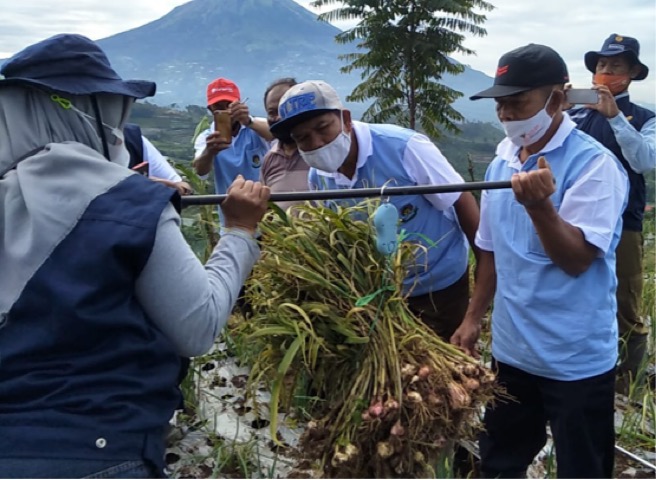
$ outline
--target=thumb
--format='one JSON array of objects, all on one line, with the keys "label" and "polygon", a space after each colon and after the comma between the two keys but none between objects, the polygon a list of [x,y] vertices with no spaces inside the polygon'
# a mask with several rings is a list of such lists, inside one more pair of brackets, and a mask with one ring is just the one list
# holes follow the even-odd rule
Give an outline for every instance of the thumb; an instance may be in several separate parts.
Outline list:
[{"label": "thumb", "polygon": [[541,169],[545,169],[545,168],[550,170],[550,166],[548,162],[544,156],[540,156],[538,159],[537,164],[538,168]]}]

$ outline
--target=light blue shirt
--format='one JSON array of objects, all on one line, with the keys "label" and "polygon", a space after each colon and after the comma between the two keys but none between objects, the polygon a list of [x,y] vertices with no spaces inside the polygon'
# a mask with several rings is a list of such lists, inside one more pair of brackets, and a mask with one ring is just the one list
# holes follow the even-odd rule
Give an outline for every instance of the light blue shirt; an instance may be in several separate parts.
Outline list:
[{"label": "light blue shirt", "polygon": [[[225,194],[236,177],[240,174],[247,180],[259,181],[261,164],[269,148],[269,143],[253,130],[247,127],[242,126],[236,136],[232,140],[230,147],[218,153],[214,158],[213,163],[215,190],[217,194]],[[214,129],[213,121],[208,129],[197,136],[194,146],[196,158],[202,153],[206,146],[206,139]],[[217,208],[221,224],[224,223],[221,209]]]},{"label": "light blue shirt", "polygon": [[544,155],[551,166],[556,182],[556,192],[550,197],[561,219],[581,230],[587,242],[598,248],[598,256],[583,274],[571,276],[554,264],[547,255],[528,214],[509,189],[485,191],[482,196],[481,217],[475,243],[482,249],[494,253],[497,282],[492,319],[492,353],[497,360],[532,374],[563,381],[579,380],[603,373],[613,368],[617,359],[617,345],[615,249],[619,241],[622,225],[621,214],[627,204],[628,180],[625,171],[613,154],[591,137],[576,129],[570,118],[565,114],[559,129],[542,151],[530,157],[522,164],[518,157],[519,149],[506,139],[501,142],[485,176],[487,181],[509,180],[513,174],[537,169],[537,157]]},{"label": "light blue shirt", "polygon": [[[352,126],[358,143],[358,155],[355,174],[352,179],[339,172],[330,173],[311,168],[309,174],[310,189],[366,188],[388,186],[405,186],[462,183],[462,178],[449,163],[439,150],[427,137],[414,131],[392,125],[362,123],[355,121]],[[417,242],[425,247],[418,250],[415,256],[415,265],[409,267],[407,276],[404,282],[405,290],[412,297],[444,289],[456,282],[466,272],[468,257],[468,243],[458,221],[454,205],[460,196],[461,192],[441,193],[442,194],[395,196],[388,199],[400,213],[400,228],[406,231],[408,241]],[[348,205],[358,202],[358,200],[343,200],[336,203]]]},{"label": "light blue shirt", "polygon": [[[217,194],[225,194],[237,175],[241,174],[246,180],[259,181],[261,162],[269,149],[269,143],[261,137],[252,129],[242,126],[236,136],[232,140],[230,147],[220,152],[215,156],[213,164],[215,183],[215,190]],[[202,153],[206,146],[206,139],[214,129],[213,122],[208,129],[197,136],[194,146],[196,158]]]}]

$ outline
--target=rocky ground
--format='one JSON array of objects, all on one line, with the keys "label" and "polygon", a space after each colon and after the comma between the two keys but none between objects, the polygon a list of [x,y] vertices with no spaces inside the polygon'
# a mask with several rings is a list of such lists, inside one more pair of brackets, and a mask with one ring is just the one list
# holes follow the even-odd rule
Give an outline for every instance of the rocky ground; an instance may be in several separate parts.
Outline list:
[{"label": "rocky ground", "polygon": [[[173,478],[319,478],[320,474],[315,467],[307,462],[299,462],[296,447],[303,429],[302,423],[293,418],[281,414],[278,420],[277,443],[271,437],[268,404],[271,395],[264,389],[257,390],[255,399],[247,397],[246,386],[249,369],[239,365],[235,358],[227,356],[225,344],[218,344],[214,353],[199,369],[200,380],[196,392],[198,411],[192,416],[180,412],[172,421],[167,460],[169,475]],[[618,451],[616,461],[616,478],[655,478],[656,471]],[[528,478],[554,478],[555,466],[552,453],[553,446],[550,440],[530,468]],[[621,428],[627,399],[618,398],[616,425]],[[637,451],[632,453],[652,464],[656,463],[656,452]],[[469,460],[475,462],[476,444],[470,443],[465,445],[473,454]],[[476,476],[475,470],[471,476]]]}]

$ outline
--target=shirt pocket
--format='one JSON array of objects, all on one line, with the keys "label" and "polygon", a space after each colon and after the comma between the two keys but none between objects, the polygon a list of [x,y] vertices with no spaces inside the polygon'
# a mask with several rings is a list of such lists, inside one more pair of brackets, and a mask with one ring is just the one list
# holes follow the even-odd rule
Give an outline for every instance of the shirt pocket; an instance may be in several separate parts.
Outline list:
[{"label": "shirt pocket", "polygon": [[[533,255],[536,255],[542,257],[548,257],[545,250],[541,240],[534,226],[532,221],[529,216],[527,226],[528,231],[526,236],[527,240],[527,252]],[[559,211],[560,205],[555,202],[552,197],[552,202],[557,212]]]}]

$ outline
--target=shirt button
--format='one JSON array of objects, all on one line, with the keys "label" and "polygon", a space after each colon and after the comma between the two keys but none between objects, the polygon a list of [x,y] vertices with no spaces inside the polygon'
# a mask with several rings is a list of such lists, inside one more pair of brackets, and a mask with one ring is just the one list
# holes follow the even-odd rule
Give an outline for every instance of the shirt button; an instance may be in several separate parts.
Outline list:
[{"label": "shirt button", "polygon": [[97,448],[101,448],[99,449],[105,448],[106,444],[107,446],[107,442],[104,438],[100,437],[102,438],[98,438],[95,443]]}]

